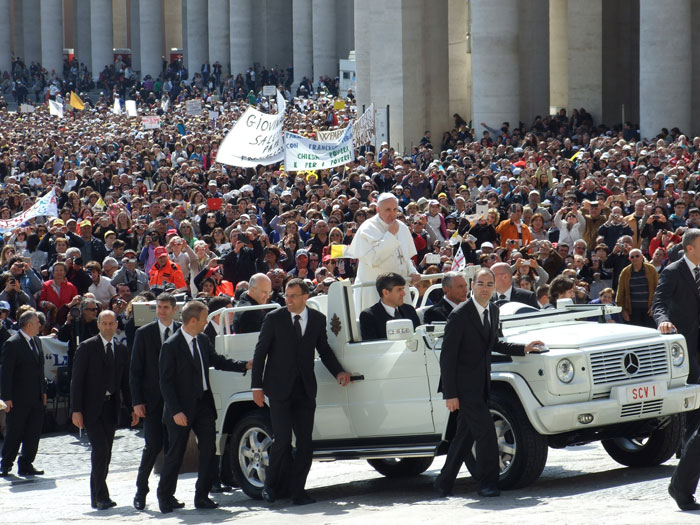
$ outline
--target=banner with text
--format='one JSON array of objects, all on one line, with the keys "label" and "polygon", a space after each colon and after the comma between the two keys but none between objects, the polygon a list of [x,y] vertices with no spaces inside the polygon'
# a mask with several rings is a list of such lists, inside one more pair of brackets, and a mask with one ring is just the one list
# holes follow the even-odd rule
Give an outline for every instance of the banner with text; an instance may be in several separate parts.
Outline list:
[{"label": "banner with text", "polygon": [[351,162],[354,158],[353,143],[353,124],[344,129],[344,133],[338,141],[330,142],[322,142],[314,141],[293,133],[285,132],[284,136],[285,148],[285,170],[292,171],[325,169]]},{"label": "banner with text", "polygon": [[373,141],[375,136],[375,115],[374,104],[372,103],[362,115],[357,120],[354,125],[354,132],[353,141],[357,148],[365,144],[369,141]]},{"label": "banner with text", "polygon": [[286,109],[286,103],[284,98],[278,90],[277,95],[278,114],[267,114],[250,107],[243,114],[236,122],[223,140],[216,157],[216,162],[237,167],[254,167],[258,165],[268,165],[283,161],[285,157],[285,150],[283,140],[283,126]]},{"label": "banner with text", "polygon": [[145,129],[159,129],[161,125],[160,117],[156,115],[157,116],[150,115],[152,116],[141,116],[142,124]]},{"label": "banner with text", "polygon": [[0,220],[0,232],[4,232],[9,231],[21,225],[25,222],[33,218],[43,216],[58,217],[57,200],[55,194],[55,189],[50,190],[52,191],[42,197],[32,206],[17,216],[6,220]]}]

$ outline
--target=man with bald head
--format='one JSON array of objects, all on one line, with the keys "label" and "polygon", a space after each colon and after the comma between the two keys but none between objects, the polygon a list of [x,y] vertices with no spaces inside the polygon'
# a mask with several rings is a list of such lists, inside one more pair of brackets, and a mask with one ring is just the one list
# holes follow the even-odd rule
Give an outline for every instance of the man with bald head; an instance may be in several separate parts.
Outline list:
[{"label": "man with bald head", "polygon": [[405,224],[397,219],[399,211],[397,198],[391,193],[381,193],[377,199],[377,214],[361,224],[346,254],[347,257],[359,259],[356,283],[372,283],[365,287],[355,289],[355,305],[357,313],[373,305],[379,300],[375,285],[378,276],[385,273],[396,272],[414,284],[420,279],[411,259],[417,254],[410,230]]},{"label": "man with bald head", "polygon": [[[262,305],[269,303],[272,290],[271,280],[264,273],[257,273],[252,276],[249,281],[249,287],[247,291],[243,293],[240,300],[237,304],[238,307]],[[265,315],[271,310],[263,309],[236,312],[233,321],[233,327],[234,333],[246,333],[259,332]]]},{"label": "man with bald head", "polygon": [[497,263],[490,267],[495,277],[495,290],[492,300],[498,302],[519,302],[533,307],[539,310],[539,305],[536,296],[533,292],[514,287],[513,284],[513,271],[511,267],[508,263]]}]

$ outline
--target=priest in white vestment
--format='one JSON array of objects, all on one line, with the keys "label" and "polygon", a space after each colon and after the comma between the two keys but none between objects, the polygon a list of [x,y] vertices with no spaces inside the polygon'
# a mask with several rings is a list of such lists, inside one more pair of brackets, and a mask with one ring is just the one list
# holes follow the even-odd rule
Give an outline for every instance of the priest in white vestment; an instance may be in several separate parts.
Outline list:
[{"label": "priest in white vestment", "polygon": [[392,193],[381,193],[377,199],[377,214],[361,224],[345,256],[359,260],[355,283],[370,283],[372,285],[354,289],[355,308],[357,315],[364,309],[373,305],[380,299],[374,285],[378,276],[383,273],[395,272],[405,277],[408,283],[415,284],[421,278],[416,270],[411,259],[417,253],[409,227],[398,219],[398,201]]}]

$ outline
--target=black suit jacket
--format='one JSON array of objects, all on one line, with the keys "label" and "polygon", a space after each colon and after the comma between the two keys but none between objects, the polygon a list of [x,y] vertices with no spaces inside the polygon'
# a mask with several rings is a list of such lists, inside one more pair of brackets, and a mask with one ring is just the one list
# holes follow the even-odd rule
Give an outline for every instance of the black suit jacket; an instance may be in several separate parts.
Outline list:
[{"label": "black suit jacket", "polygon": [[[251,333],[260,331],[264,317],[271,310],[266,310],[257,310],[238,312],[234,314],[233,323],[233,329],[234,333]],[[236,306],[253,306],[259,304],[245,292]]]},{"label": "black suit jacket", "polygon": [[[536,294],[533,292],[515,287],[512,287],[511,290],[510,302],[519,302],[533,307],[537,309],[540,309]],[[494,302],[498,300],[497,297],[498,293],[497,292],[493,299]]]},{"label": "black suit jacket", "polygon": [[[73,363],[71,386],[71,412],[82,412],[85,423],[95,422],[102,412],[105,398],[108,379],[107,374],[108,370],[105,347],[99,334],[84,341],[78,346]],[[114,342],[113,347],[115,362],[115,383],[117,392],[112,392],[113,395],[118,395],[120,390],[125,403],[130,410],[132,405],[128,382],[129,366],[129,358],[128,351],[124,345]],[[118,413],[121,403],[111,403],[114,408],[113,420],[118,421]]]},{"label": "black suit jacket", "polygon": [[464,399],[486,398],[490,389],[491,351],[511,355],[524,355],[524,346],[500,341],[498,332],[499,310],[494,304],[489,303],[489,317],[490,329],[487,333],[474,303],[474,298],[470,299],[453,310],[448,319],[445,331],[440,358],[441,378],[441,390],[445,399],[457,398]]},{"label": "black suit jacket", "polygon": [[281,308],[270,312],[265,317],[255,349],[252,371],[251,388],[262,388],[270,398],[284,399],[290,395],[297,377],[301,377],[307,394],[311,399],[316,397],[317,385],[314,369],[315,355],[313,351],[317,351],[323,363],[334,377],[344,370],[327,342],[326,317],[321,313],[307,307],[308,321],[302,340],[298,341],[291,314],[287,308]]},{"label": "black suit jacket", "polygon": [[[145,404],[147,413],[152,413],[159,408],[162,398],[160,387],[159,358],[162,344],[159,326],[157,320],[136,329],[131,356],[129,379],[132,399],[134,405]],[[180,322],[173,322],[173,333],[182,327]]]},{"label": "black suit jacket", "polygon": [[[363,341],[383,339],[387,339],[386,328],[386,322],[396,319],[388,315],[386,310],[379,301],[369,308],[362,311],[359,317],[361,333]],[[398,308],[404,318],[412,320],[414,329],[421,324],[413,306],[409,304],[403,304]]]},{"label": "black suit jacket", "polygon": [[[192,352],[180,328],[163,343],[160,354],[159,365],[160,388],[164,400],[163,423],[172,422],[173,416],[181,412],[185,414],[189,422],[193,421],[198,401],[194,395],[198,383],[197,372]],[[204,396],[215,412],[214,400],[209,385],[209,368],[213,367],[220,370],[232,371],[246,373],[246,361],[234,361],[216,353],[208,337],[199,333],[196,337],[206,381]]]},{"label": "black suit jacket", "polygon": [[9,338],[2,347],[2,363],[0,369],[0,399],[13,401],[13,405],[20,406],[26,406],[39,402],[43,402],[43,395],[46,391],[46,385],[44,371],[44,360],[41,342],[38,337],[33,338],[42,357],[37,356],[21,333],[17,333]]},{"label": "black suit jacket", "polygon": [[692,273],[683,257],[681,259],[668,265],[660,274],[659,281],[652,300],[652,314],[657,326],[663,322],[672,322],[680,334],[685,337],[689,353],[693,356],[689,360],[691,367],[688,383],[695,383],[700,377],[700,369],[698,369],[698,319],[700,315],[700,295]]},{"label": "black suit jacket", "polygon": [[440,301],[425,311],[424,318],[424,323],[427,324],[438,322],[446,322],[450,313],[452,312],[453,308],[451,304],[446,301],[444,296]]}]

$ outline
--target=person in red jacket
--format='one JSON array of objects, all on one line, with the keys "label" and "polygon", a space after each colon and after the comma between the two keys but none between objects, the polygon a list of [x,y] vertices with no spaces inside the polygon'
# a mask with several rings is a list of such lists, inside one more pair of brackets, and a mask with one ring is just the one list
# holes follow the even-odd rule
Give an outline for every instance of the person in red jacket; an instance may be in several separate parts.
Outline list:
[{"label": "person in red jacket", "polygon": [[[58,313],[61,313],[64,320],[67,312],[67,306],[78,293],[77,288],[66,279],[67,269],[64,262],[55,262],[52,267],[53,279],[48,280],[43,284],[38,303],[38,307],[47,314],[50,319],[56,319]],[[66,312],[60,312],[62,308]]]}]

